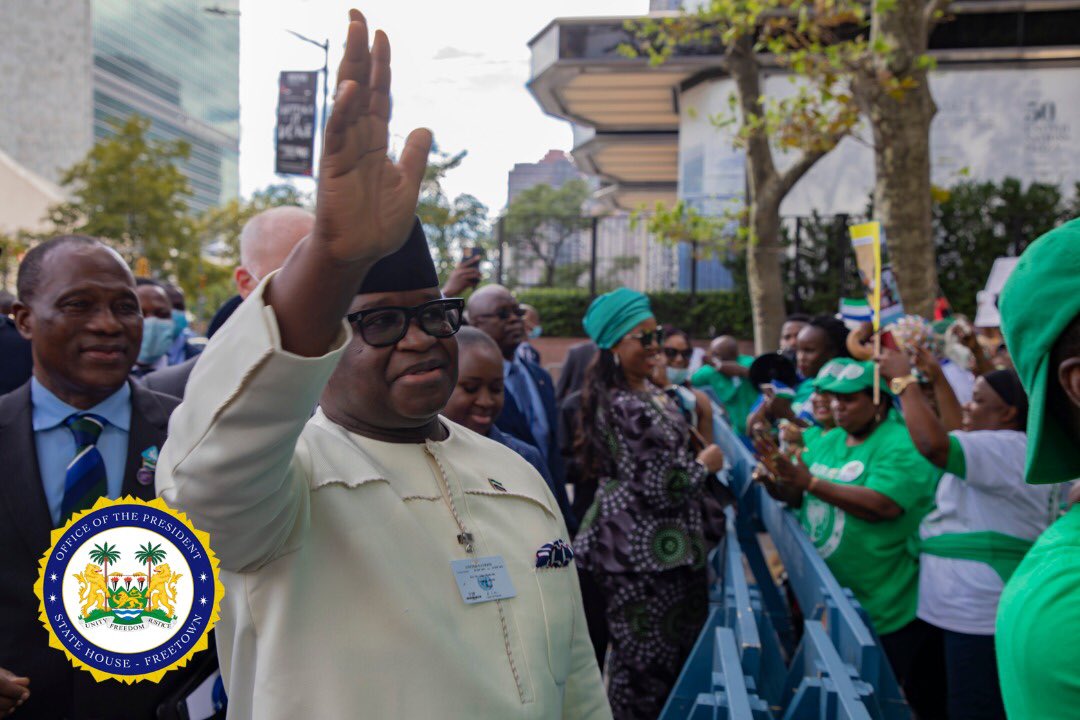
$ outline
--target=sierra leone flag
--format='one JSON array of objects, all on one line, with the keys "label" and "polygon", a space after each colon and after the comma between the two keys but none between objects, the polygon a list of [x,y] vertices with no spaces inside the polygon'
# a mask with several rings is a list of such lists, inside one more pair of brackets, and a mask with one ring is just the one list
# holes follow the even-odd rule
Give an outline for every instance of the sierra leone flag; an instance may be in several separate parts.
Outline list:
[{"label": "sierra leone flag", "polygon": [[860,323],[867,322],[871,322],[873,318],[873,312],[869,303],[865,298],[841,298],[839,305],[840,316],[849,329],[855,329]]}]

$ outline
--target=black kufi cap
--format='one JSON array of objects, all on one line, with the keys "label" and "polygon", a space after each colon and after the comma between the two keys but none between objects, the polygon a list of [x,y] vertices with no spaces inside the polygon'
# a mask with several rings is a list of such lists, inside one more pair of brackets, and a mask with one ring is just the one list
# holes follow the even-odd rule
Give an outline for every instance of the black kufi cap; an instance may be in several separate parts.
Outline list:
[{"label": "black kufi cap", "polygon": [[417,219],[407,240],[400,249],[377,262],[368,273],[359,289],[358,294],[404,291],[439,287],[439,280],[422,225]]}]

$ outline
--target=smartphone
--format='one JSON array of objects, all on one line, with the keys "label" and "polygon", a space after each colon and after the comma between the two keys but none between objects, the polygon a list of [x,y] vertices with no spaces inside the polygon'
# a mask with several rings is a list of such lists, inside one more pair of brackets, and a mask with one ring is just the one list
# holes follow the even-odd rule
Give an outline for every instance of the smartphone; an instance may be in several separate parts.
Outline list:
[{"label": "smartphone", "polygon": [[465,264],[471,261],[475,258],[479,258],[475,262],[479,262],[483,261],[485,254],[484,248],[477,246],[466,247],[463,252],[463,256],[462,260]]}]

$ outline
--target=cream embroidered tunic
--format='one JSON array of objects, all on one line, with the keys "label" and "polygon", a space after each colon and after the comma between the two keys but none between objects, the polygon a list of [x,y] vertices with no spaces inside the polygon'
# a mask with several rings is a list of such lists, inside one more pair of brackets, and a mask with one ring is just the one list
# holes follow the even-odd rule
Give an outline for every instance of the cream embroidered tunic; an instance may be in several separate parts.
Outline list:
[{"label": "cream embroidered tunic", "polygon": [[[512,451],[443,418],[449,439],[421,444],[391,444],[356,436],[311,410],[351,335],[346,325],[333,351],[320,358],[304,358],[282,351],[274,312],[262,302],[262,287],[243,304],[203,354],[192,375],[184,404],[174,413],[157,469],[157,492],[207,533],[221,562],[225,591],[217,639],[231,718],[611,718],[586,628],[575,567],[535,569],[536,550],[555,539],[569,540],[555,501],[537,471]],[[492,555],[503,557],[517,595],[507,600],[465,605],[450,567],[451,560]],[[472,554],[457,540],[463,529],[474,537]]]}]

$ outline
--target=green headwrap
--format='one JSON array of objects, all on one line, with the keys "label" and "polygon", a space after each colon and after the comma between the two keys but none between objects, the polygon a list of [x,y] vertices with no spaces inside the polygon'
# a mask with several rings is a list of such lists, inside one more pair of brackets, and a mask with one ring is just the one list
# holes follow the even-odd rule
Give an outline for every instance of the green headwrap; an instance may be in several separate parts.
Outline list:
[{"label": "green headwrap", "polygon": [[602,349],[610,349],[620,341],[634,327],[645,320],[654,317],[647,296],[642,293],[623,287],[598,297],[591,303],[583,320],[583,327],[590,338]]}]

